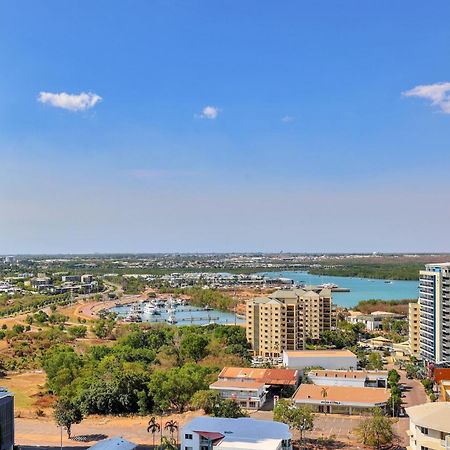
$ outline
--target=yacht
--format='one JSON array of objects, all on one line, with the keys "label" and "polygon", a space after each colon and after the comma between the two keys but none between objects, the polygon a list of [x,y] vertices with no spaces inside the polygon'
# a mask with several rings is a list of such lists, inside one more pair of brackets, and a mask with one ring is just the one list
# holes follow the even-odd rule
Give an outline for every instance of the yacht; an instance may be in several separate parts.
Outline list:
[{"label": "yacht", "polygon": [[143,312],[147,315],[160,315],[160,311],[159,311],[157,306],[156,306],[150,302],[145,304]]},{"label": "yacht", "polygon": [[175,316],[175,313],[173,312],[171,312],[166,320],[167,322],[168,323],[173,325],[177,323]]}]

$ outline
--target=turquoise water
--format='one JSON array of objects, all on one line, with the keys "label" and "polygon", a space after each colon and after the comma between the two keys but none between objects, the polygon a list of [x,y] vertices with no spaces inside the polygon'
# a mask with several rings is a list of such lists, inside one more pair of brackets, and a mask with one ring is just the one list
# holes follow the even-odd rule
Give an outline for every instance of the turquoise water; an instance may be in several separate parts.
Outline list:
[{"label": "turquoise water", "polygon": [[385,280],[360,278],[319,275],[313,275],[306,272],[295,272],[288,271],[284,272],[265,272],[263,274],[272,278],[284,277],[292,279],[298,283],[314,285],[318,285],[326,283],[333,283],[343,288],[349,288],[350,292],[343,293],[333,292],[333,303],[342,306],[349,307],[354,306],[361,300],[376,299],[389,300],[410,299],[418,297],[418,281],[397,281],[395,280],[390,283],[386,283]]}]

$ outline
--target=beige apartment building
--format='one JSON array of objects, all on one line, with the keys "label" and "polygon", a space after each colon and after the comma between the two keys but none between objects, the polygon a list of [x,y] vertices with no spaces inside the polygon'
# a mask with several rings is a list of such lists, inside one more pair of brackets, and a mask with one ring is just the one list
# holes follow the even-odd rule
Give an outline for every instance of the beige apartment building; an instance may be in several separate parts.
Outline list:
[{"label": "beige apartment building", "polygon": [[414,302],[409,304],[408,318],[409,322],[409,337],[408,341],[409,347],[409,351],[411,356],[420,357],[420,306],[418,302]]},{"label": "beige apartment building", "polygon": [[331,290],[311,286],[303,289],[278,290],[266,297],[255,298],[247,302],[246,311],[246,327],[247,338],[251,345],[255,355],[262,356],[280,356],[283,350],[292,351],[304,349],[306,338],[318,339],[323,331],[331,329],[331,307],[332,301]]}]

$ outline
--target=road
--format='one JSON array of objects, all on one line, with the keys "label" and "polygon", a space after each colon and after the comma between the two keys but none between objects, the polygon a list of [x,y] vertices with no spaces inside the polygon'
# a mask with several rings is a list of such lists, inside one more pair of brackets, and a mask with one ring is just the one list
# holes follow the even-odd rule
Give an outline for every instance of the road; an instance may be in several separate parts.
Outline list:
[{"label": "road", "polygon": [[[403,370],[396,369],[401,377],[399,385],[400,384],[404,386],[404,392],[403,405],[405,408],[425,403],[429,401],[429,399],[425,392],[423,386],[419,380],[406,378],[406,372]],[[409,442],[406,433],[409,428],[409,417],[399,418],[399,419],[394,428],[402,444],[406,446]]]}]

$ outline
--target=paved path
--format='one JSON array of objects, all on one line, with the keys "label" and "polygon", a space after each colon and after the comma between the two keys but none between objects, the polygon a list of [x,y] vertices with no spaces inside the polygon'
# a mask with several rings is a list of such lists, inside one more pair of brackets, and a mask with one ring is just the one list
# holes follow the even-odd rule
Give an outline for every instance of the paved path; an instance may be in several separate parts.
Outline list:
[{"label": "paved path", "polygon": [[[404,388],[403,407],[409,407],[425,403],[429,401],[429,399],[425,392],[423,386],[419,380],[406,378],[406,372],[403,370],[396,369],[401,376],[400,383]],[[408,416],[403,418],[399,418],[394,428],[401,442],[405,446],[409,444],[408,438],[406,432],[409,428],[409,420]]]}]

